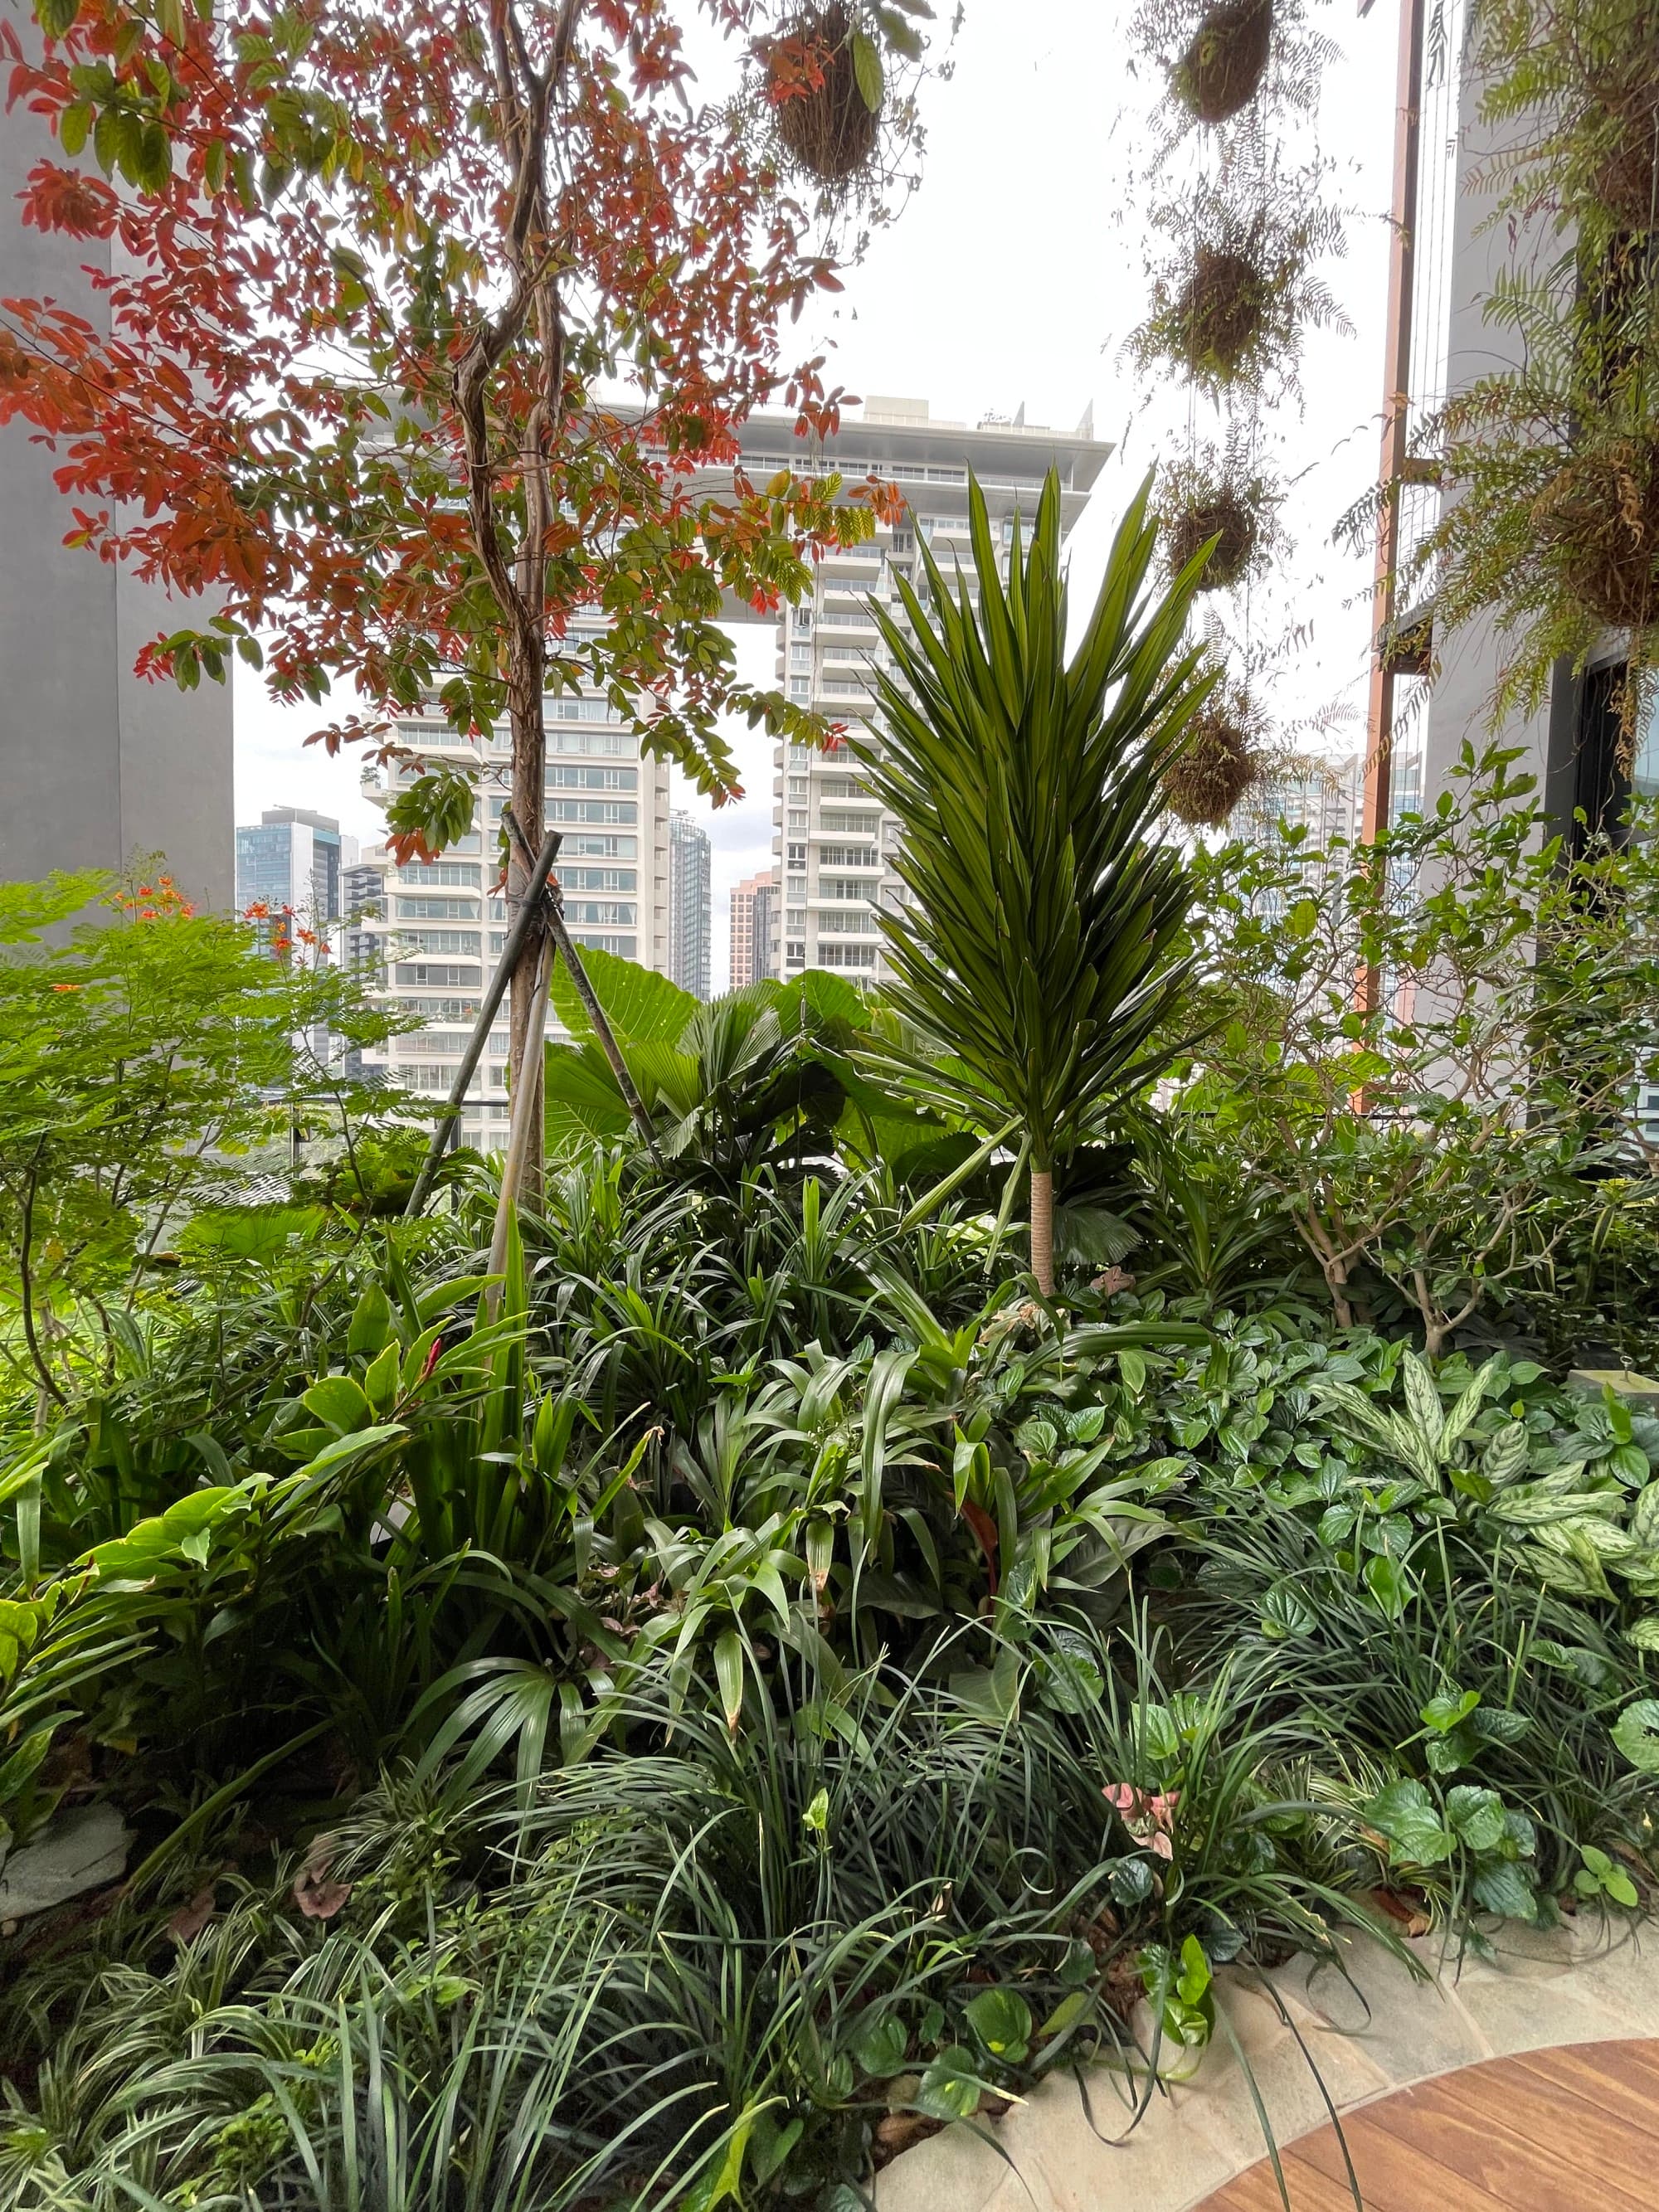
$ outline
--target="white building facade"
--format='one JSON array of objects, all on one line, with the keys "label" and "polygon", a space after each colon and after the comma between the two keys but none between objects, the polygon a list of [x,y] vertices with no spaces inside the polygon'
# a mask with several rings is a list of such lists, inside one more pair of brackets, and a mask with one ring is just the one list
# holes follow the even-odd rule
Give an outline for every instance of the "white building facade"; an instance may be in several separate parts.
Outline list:
[{"label": "white building facade", "polygon": [[[509,920],[505,898],[490,889],[499,880],[498,827],[511,790],[511,740],[504,726],[487,742],[460,736],[437,714],[399,720],[396,738],[412,756],[390,770],[365,769],[364,794],[382,805],[435,763],[465,763],[475,772],[479,794],[472,827],[435,861],[399,863],[382,847],[363,855],[380,872],[379,914],[360,915],[353,942],[369,948],[380,988],[393,1008],[421,1020],[424,1027],[392,1039],[379,1063],[387,1079],[420,1094],[447,1095],[490,976],[503,950]],[[572,937],[579,945],[607,951],[665,974],[669,971],[669,775],[667,764],[642,757],[638,740],[605,698],[548,695],[545,824],[563,835],[556,871]],[[507,1006],[504,1000],[463,1109],[459,1141],[488,1151],[501,1148],[509,1114]],[[562,1033],[550,1014],[549,1035]]]},{"label": "white building facade", "polygon": [[[743,430],[744,459],[758,480],[785,466],[819,474],[835,469],[852,485],[872,472],[898,483],[908,503],[902,520],[865,544],[821,561],[811,599],[784,611],[777,626],[777,677],[791,698],[879,742],[871,678],[887,660],[869,605],[872,599],[902,622],[897,585],[902,578],[925,593],[917,542],[927,541],[948,576],[955,556],[971,574],[967,489],[970,469],[982,487],[998,544],[1009,544],[1015,510],[1031,517],[1048,468],[1060,471],[1064,532],[1077,522],[1111,447],[1094,437],[1089,416],[1071,434],[992,416],[975,426],[933,420],[926,400],[870,398],[860,414],[848,412],[837,435],[804,452],[790,417],[757,413]],[[840,970],[856,981],[878,982],[885,972],[877,913],[901,903],[904,890],[892,866],[900,827],[870,796],[848,750],[779,744],[774,750],[774,856],[779,890],[765,953],[756,948],[756,970],[789,978],[810,966]]]}]

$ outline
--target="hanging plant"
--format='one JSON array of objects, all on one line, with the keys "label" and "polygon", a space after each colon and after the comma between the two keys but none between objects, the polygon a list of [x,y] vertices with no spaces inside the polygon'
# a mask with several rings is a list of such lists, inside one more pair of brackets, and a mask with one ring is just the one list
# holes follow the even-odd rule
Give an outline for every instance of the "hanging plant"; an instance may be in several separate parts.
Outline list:
[{"label": "hanging plant", "polygon": [[1208,448],[1163,471],[1157,500],[1161,550],[1170,574],[1177,574],[1212,539],[1214,543],[1198,587],[1204,592],[1232,589],[1265,564],[1273,532],[1273,509],[1277,502],[1261,477],[1249,475],[1242,456]]},{"label": "hanging plant", "polygon": [[1159,211],[1157,220],[1178,239],[1175,257],[1154,278],[1152,313],[1131,343],[1142,367],[1159,359],[1172,362],[1199,386],[1216,392],[1237,386],[1259,386],[1273,368],[1292,386],[1302,328],[1312,324],[1349,328],[1328,290],[1312,274],[1311,264],[1319,252],[1340,251],[1343,235],[1340,215],[1319,206],[1304,179],[1274,180],[1271,195],[1247,210],[1235,205],[1213,186],[1201,185],[1186,203]]},{"label": "hanging plant", "polygon": [[1255,98],[1266,72],[1271,50],[1273,23],[1273,0],[1222,0],[1207,9],[1170,76],[1176,96],[1200,123],[1215,126],[1237,114]]},{"label": "hanging plant", "polygon": [[1340,51],[1328,37],[1309,27],[1305,0],[1140,0],[1129,25],[1129,40],[1163,76],[1168,88],[1161,122],[1165,139],[1174,143],[1194,126],[1209,131],[1235,122],[1221,147],[1224,169],[1242,155],[1248,167],[1283,142],[1282,124],[1290,114],[1314,111],[1326,72]]},{"label": "hanging plant", "polygon": [[767,88],[777,143],[794,165],[823,185],[844,185],[869,166],[877,149],[885,88],[880,52],[874,40],[840,0],[828,0],[828,4],[804,8],[769,45],[766,51]]},{"label": "hanging plant", "polygon": [[1659,228],[1659,82],[1650,73],[1637,82],[1607,87],[1595,104],[1595,136],[1598,140],[1590,181],[1593,196],[1621,228],[1644,234]]},{"label": "hanging plant", "polygon": [[1624,438],[1575,456],[1556,472],[1534,505],[1533,516],[1541,544],[1557,551],[1565,586],[1587,611],[1606,624],[1623,629],[1645,629],[1659,614],[1659,429],[1639,437]]},{"label": "hanging plant", "polygon": [[1188,744],[1164,775],[1164,789],[1172,811],[1190,827],[1220,828],[1262,773],[1262,763],[1253,740],[1249,712],[1240,701],[1219,692],[1194,721]]},{"label": "hanging plant", "polygon": [[1482,121],[1501,125],[1502,154],[1488,161],[1481,183],[1499,187],[1496,211],[1531,222],[1543,211],[1569,218],[1594,257],[1619,233],[1648,234],[1659,228],[1659,9],[1651,0],[1510,0],[1477,11],[1474,68],[1485,86],[1481,101]]}]

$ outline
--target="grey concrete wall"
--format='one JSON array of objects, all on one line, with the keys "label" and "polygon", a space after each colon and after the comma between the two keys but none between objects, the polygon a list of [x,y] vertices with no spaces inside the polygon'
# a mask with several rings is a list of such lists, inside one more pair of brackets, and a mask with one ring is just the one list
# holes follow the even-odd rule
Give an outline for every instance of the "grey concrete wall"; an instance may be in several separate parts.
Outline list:
[{"label": "grey concrete wall", "polygon": [[[1487,321],[1483,305],[1504,270],[1541,258],[1547,266],[1565,249],[1563,239],[1543,225],[1516,234],[1506,218],[1492,221],[1495,189],[1475,176],[1503,148],[1502,135],[1479,119],[1482,84],[1466,65],[1460,96],[1459,190],[1455,209],[1446,389],[1455,395],[1485,377],[1520,364],[1522,349],[1513,328]],[[1430,697],[1425,735],[1424,792],[1425,804],[1431,805],[1467,738],[1479,751],[1495,734],[1490,727],[1493,698],[1515,641],[1502,635],[1492,616],[1480,616],[1453,633],[1436,632],[1441,670]],[[1549,764],[1551,715],[1548,702],[1530,717],[1509,716],[1499,732],[1504,744],[1522,745],[1542,787]]]},{"label": "grey concrete wall", "polygon": [[[61,542],[72,523],[70,503],[52,483],[53,456],[16,420],[0,429],[0,880],[36,877],[53,868],[119,867],[133,853],[164,852],[179,885],[202,906],[228,910],[234,896],[233,717],[229,686],[204,685],[194,694],[137,680],[132,664],[144,640],[200,617],[200,603],[171,602],[163,592]],[[108,246],[24,228],[16,204],[30,167],[53,149],[43,123],[21,108],[0,112],[0,295],[54,298],[105,328],[107,318],[83,270],[88,262],[108,262]],[[26,42],[35,37],[26,0],[0,0],[0,14]]]}]

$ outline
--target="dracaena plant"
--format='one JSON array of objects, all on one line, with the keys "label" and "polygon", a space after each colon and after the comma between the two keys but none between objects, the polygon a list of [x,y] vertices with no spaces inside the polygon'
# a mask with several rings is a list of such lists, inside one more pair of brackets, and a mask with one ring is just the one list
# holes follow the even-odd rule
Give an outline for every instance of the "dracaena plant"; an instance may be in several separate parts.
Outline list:
[{"label": "dracaena plant", "polygon": [[1165,807],[1163,780],[1212,684],[1202,650],[1183,643],[1187,612],[1204,562],[1195,558],[1166,591],[1152,586],[1156,536],[1144,484],[1120,525],[1094,611],[1075,656],[1066,659],[1067,588],[1060,557],[1060,485],[1050,473],[1027,542],[1016,522],[1005,579],[978,485],[969,489],[978,599],[959,574],[954,591],[924,547],[932,612],[901,582],[906,625],[875,608],[893,666],[877,681],[885,731],[882,743],[854,742],[870,787],[904,827],[897,867],[911,896],[902,913],[882,915],[896,1002],[914,1031],[872,1045],[870,1055],[925,1103],[981,1131],[988,1149],[1011,1138],[1030,1171],[1031,1266],[1045,1294],[1053,1292],[1053,1176],[1055,1164],[1108,1127],[1115,1103],[1156,1073],[1150,1042],[1170,1013],[1187,971],[1176,950],[1189,896],[1180,850],[1158,837]]}]

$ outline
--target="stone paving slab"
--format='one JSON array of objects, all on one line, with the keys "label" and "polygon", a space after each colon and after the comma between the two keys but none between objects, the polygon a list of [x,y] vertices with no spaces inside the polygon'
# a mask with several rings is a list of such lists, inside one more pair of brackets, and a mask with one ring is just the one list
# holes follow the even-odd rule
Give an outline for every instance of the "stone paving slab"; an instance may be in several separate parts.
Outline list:
[{"label": "stone paving slab", "polygon": [[1424,1972],[1419,1978],[1370,1938],[1345,1940],[1342,1972],[1297,1960],[1253,1983],[1231,1968],[1217,1977],[1218,1999],[1239,2049],[1221,2027],[1200,2062],[1161,2060],[1165,2076],[1137,2123],[1123,2076],[1105,2066],[1091,2069],[1082,2088],[1072,2075],[1052,2075],[994,2124],[954,2125],[897,2158],[878,2179],[878,2212],[1187,2212],[1265,2154],[1266,2144],[1246,2065],[1279,2146],[1328,2120],[1326,2096],[1340,2113],[1413,2083],[1486,2058],[1573,2044],[1659,2035],[1659,1977],[1653,1970],[1651,1931],[1584,1914],[1557,1930],[1504,1929],[1492,1960],[1447,1952],[1439,1938],[1421,1938],[1408,1946]]}]

